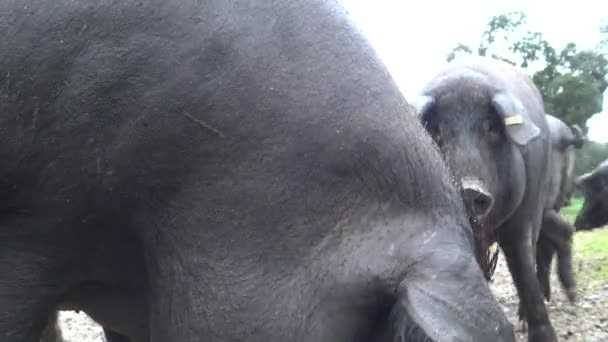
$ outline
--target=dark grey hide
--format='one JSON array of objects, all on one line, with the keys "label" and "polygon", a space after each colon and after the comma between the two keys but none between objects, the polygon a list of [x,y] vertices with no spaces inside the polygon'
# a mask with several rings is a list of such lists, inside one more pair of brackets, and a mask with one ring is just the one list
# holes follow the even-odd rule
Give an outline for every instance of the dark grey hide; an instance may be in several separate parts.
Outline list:
[{"label": "dark grey hide", "polygon": [[459,198],[440,156],[375,53],[335,1],[193,1],[189,0],[113,1],[32,0],[3,2],[0,8],[0,182],[1,191],[0,254],[0,336],[1,342],[38,342],[50,315],[65,307],[85,311],[108,328],[135,341],[207,342],[224,341],[427,341],[514,341],[513,329],[493,297],[475,261],[472,231]]},{"label": "dark grey hide", "polygon": [[526,320],[530,328],[529,341],[537,342],[556,341],[557,337],[549,319],[535,269],[536,244],[539,234],[548,187],[549,158],[551,149],[550,138],[541,95],[531,80],[509,64],[486,57],[466,57],[451,63],[428,83],[415,103],[419,117],[439,147],[452,172],[456,182],[460,184],[462,197],[473,220],[477,220],[482,228],[478,235],[492,242],[497,240],[504,253],[520,299],[519,319]]},{"label": "dark grey hide", "polygon": [[537,275],[546,299],[551,300],[550,274],[552,258],[557,252],[558,274],[561,285],[570,301],[574,303],[576,296],[576,284],[572,269],[572,239],[574,232],[574,227],[560,216],[559,212],[562,207],[566,206],[572,194],[574,179],[575,148],[581,148],[585,141],[580,128],[576,125],[569,127],[561,120],[551,115],[547,114],[546,118],[550,129],[552,147],[551,152],[551,158],[548,176],[550,180],[541,230],[537,247]]},{"label": "dark grey hide", "polygon": [[574,226],[578,231],[600,228],[608,224],[608,161],[607,159],[590,172],[580,176],[576,180],[576,185],[581,189],[584,194],[584,199],[582,207],[576,217]]},{"label": "dark grey hide", "polygon": [[54,311],[49,315],[48,322],[41,335],[40,342],[64,342],[63,336],[59,323],[58,311]]}]

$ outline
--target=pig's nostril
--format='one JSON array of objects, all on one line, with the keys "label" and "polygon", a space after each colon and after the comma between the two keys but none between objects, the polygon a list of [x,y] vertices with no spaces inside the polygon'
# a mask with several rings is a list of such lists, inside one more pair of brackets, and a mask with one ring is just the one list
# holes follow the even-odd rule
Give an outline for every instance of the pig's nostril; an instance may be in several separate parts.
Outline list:
[{"label": "pig's nostril", "polygon": [[480,194],[480,195],[476,197],[473,201],[473,205],[475,208],[475,212],[480,216],[485,216],[489,211],[492,205],[492,200],[490,196],[485,196],[487,195]]},{"label": "pig's nostril", "polygon": [[472,210],[472,214],[478,217],[483,217],[487,215],[491,208],[493,204],[493,197],[488,193],[479,189],[475,188],[463,188],[463,197],[466,205]]}]

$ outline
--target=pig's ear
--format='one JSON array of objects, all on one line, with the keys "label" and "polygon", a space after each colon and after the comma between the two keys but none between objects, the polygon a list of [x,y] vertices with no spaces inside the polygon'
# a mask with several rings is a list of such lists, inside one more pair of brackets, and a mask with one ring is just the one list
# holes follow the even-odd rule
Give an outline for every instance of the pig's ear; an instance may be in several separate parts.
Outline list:
[{"label": "pig's ear", "polygon": [[415,115],[419,120],[423,120],[427,113],[435,103],[434,97],[427,95],[418,95],[409,103],[415,108]]},{"label": "pig's ear", "polygon": [[595,192],[599,192],[608,186],[608,182],[605,178],[598,174],[593,172],[589,172],[575,178],[574,183],[579,189],[588,189]]},{"label": "pig's ear", "polygon": [[570,126],[570,128],[574,136],[571,142],[571,143],[575,148],[580,149],[586,143],[588,139],[584,134],[582,129],[576,124],[574,124]]},{"label": "pig's ear", "polygon": [[523,146],[540,135],[540,130],[532,121],[526,109],[518,98],[510,93],[500,92],[493,96],[492,103],[497,113],[502,117],[508,135],[516,144]]}]

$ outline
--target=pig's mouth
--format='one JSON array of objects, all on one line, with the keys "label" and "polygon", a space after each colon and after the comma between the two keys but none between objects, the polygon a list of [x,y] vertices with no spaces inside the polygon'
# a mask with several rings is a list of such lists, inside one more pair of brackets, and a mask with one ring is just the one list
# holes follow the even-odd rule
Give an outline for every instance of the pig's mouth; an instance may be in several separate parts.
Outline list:
[{"label": "pig's mouth", "polygon": [[498,247],[494,252],[490,248],[491,244],[495,241],[492,231],[484,226],[484,220],[492,208],[494,203],[494,198],[486,189],[483,182],[478,177],[463,177],[461,180],[461,192],[475,240],[475,252],[476,258],[484,274],[486,280],[491,281],[497,264],[498,256]]},{"label": "pig's mouth", "polygon": [[477,218],[469,216],[469,221],[472,228],[475,245],[475,256],[481,269],[482,270],[487,281],[491,281],[497,265],[499,248],[497,246],[494,251],[490,248],[495,241],[494,234],[489,229],[485,229],[483,223],[478,220]]}]

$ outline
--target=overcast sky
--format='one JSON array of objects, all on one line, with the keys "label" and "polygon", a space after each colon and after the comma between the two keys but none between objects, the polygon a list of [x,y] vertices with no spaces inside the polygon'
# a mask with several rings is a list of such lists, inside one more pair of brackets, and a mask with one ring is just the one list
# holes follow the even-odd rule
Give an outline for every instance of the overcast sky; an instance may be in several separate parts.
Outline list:
[{"label": "overcast sky", "polygon": [[[574,42],[581,48],[593,47],[599,40],[599,27],[602,19],[608,19],[608,0],[578,0],[574,2],[555,2],[520,0],[465,0],[453,1],[423,0],[414,2],[402,0],[341,0],[346,6],[351,16],[371,42],[407,98],[413,96],[435,71],[445,63],[446,56],[454,46],[461,42],[476,48],[487,23],[493,15],[514,11],[523,11],[528,16],[528,27],[533,30],[542,32],[545,38],[558,49],[569,42]],[[592,117],[588,122],[590,139],[597,141],[608,142],[608,90],[604,95],[604,112]]]}]

